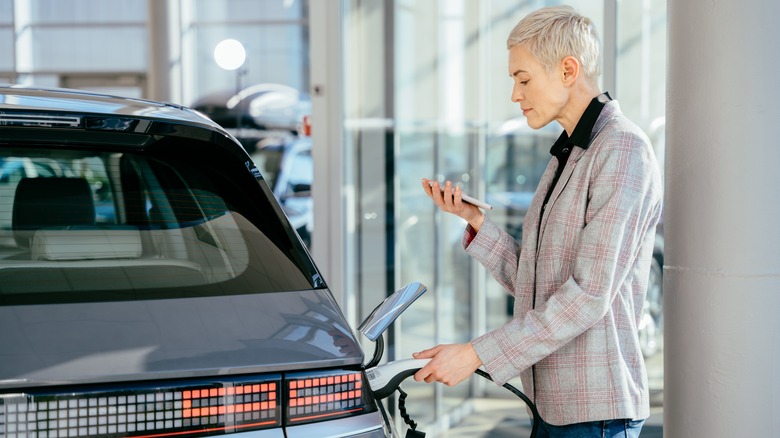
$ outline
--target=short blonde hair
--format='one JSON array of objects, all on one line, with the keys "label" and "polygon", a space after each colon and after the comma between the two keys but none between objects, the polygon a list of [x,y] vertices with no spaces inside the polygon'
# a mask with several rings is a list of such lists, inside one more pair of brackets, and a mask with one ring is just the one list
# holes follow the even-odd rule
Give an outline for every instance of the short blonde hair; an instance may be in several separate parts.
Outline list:
[{"label": "short blonde hair", "polygon": [[590,19],[579,14],[571,6],[556,6],[539,9],[524,17],[512,30],[507,40],[507,49],[519,44],[524,46],[549,72],[566,56],[574,56],[579,62],[586,77],[596,80],[601,74],[599,37],[595,27]]}]

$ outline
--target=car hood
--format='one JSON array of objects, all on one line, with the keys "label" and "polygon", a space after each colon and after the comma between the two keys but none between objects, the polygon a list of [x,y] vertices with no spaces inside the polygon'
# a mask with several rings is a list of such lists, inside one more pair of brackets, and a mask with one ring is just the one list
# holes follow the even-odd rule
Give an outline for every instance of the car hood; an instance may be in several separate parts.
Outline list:
[{"label": "car hood", "polygon": [[287,371],[362,364],[363,353],[330,292],[325,289],[303,291],[167,300],[18,306],[0,307],[0,389],[57,384],[76,384]]}]

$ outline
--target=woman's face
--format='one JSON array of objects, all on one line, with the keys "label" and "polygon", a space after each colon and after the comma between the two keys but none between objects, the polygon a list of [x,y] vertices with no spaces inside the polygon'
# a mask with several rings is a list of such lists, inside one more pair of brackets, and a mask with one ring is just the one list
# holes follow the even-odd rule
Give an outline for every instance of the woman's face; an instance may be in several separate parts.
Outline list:
[{"label": "woman's face", "polygon": [[547,72],[543,65],[522,45],[516,44],[509,49],[509,73],[514,82],[511,100],[520,104],[523,114],[527,119],[528,125],[535,130],[541,128],[558,118],[567,101],[568,92],[563,82],[563,70],[561,65],[555,65],[551,72]]}]

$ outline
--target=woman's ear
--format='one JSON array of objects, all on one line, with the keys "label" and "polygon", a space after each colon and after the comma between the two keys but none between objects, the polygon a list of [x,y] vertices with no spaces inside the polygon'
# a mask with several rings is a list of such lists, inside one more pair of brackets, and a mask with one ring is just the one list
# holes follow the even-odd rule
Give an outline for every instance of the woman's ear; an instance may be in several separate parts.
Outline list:
[{"label": "woman's ear", "polygon": [[563,77],[563,82],[565,86],[571,86],[575,82],[579,75],[580,71],[580,66],[579,62],[575,57],[571,56],[566,56],[561,62],[562,71]]}]

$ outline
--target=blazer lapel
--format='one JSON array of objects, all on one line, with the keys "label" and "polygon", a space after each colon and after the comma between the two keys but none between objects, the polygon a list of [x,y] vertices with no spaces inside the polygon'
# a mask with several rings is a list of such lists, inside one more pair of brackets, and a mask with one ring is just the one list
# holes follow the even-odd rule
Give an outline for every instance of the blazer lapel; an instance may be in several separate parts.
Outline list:
[{"label": "blazer lapel", "polygon": [[571,152],[571,154],[561,174],[547,205],[545,214],[542,217],[542,221],[539,227],[537,243],[537,251],[539,249],[546,225],[550,215],[548,213],[553,207],[559,196],[568,183],[579,160],[585,152],[585,150],[575,146]]},{"label": "blazer lapel", "polygon": [[[550,211],[553,207],[559,196],[568,183],[579,160],[585,153],[587,149],[576,147],[573,149],[565,167],[548,202],[546,210]],[[621,112],[617,102],[614,100],[606,103],[595,124],[590,138],[589,147],[602,129],[606,126],[609,121],[618,116]],[[542,222],[538,228],[538,236],[536,249],[538,251],[541,239],[549,217],[549,213],[542,216]],[[548,181],[545,187],[549,186],[550,181]],[[548,171],[550,170],[548,165]]]}]

